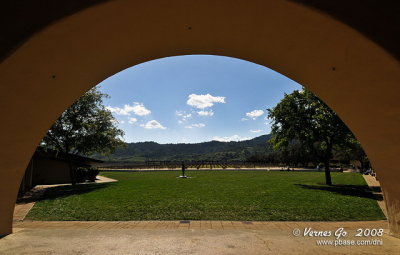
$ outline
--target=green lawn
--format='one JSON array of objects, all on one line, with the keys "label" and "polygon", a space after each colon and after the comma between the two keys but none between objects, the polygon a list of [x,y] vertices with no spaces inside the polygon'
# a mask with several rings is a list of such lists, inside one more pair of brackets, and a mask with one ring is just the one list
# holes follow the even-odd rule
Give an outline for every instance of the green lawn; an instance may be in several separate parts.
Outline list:
[{"label": "green lawn", "polygon": [[42,200],[37,202],[28,215],[27,219],[34,220],[151,220],[237,220],[312,221],[376,220],[385,218],[360,174],[346,173],[332,173],[332,179],[335,186],[329,187],[323,184],[325,174],[316,172],[272,172],[250,171],[204,171],[200,172],[188,171],[189,179],[176,178],[181,172],[148,172],[114,173],[106,172],[101,175],[120,180],[118,182],[102,184],[79,185],[75,190],[68,186],[52,188],[46,191]]}]

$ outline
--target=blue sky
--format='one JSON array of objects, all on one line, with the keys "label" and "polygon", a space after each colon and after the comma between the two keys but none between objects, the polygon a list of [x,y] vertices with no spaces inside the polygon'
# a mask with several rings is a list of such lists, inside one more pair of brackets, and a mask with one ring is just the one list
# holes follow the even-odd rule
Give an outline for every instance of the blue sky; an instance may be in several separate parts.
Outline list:
[{"label": "blue sky", "polygon": [[283,98],[284,94],[302,88],[299,84],[268,68],[243,60],[228,57],[204,55],[192,55],[163,58],[143,63],[124,70],[110,77],[99,84],[101,91],[109,94],[110,98],[103,100],[105,104],[119,122],[119,126],[125,133],[124,140],[128,142],[151,141],[162,143],[194,143],[215,140],[225,141],[250,139],[270,132],[270,121],[266,119],[266,109],[274,106]]}]

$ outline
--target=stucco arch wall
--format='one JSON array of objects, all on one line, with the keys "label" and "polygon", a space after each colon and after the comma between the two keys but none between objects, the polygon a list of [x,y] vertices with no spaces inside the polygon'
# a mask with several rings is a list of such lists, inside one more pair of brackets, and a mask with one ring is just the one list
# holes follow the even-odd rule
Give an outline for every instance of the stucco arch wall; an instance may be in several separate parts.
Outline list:
[{"label": "stucco arch wall", "polygon": [[400,85],[400,66],[398,61],[378,46],[357,32],[330,17],[297,4],[281,0],[273,1],[253,0],[249,1],[213,0],[128,1],[115,0],[79,12],[50,26],[33,36],[22,46],[0,64],[0,116],[2,121],[0,143],[0,235],[11,233],[13,209],[18,188],[25,168],[35,148],[47,130],[62,111],[87,90],[114,73],[136,64],[161,57],[190,54],[208,54],[229,56],[248,60],[271,68],[306,86],[319,96],[338,113],[363,144],[380,178],[388,208],[391,233],[400,236],[400,173],[396,166],[398,153],[400,149],[400,103],[399,99]]}]

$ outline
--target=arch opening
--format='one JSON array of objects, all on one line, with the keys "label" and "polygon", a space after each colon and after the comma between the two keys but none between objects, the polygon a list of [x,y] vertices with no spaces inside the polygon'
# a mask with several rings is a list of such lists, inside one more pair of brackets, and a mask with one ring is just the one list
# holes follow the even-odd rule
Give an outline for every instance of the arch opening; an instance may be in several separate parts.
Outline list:
[{"label": "arch opening", "polygon": [[[110,95],[103,105],[112,113],[127,136],[128,147],[108,157],[101,157],[102,160],[115,161],[98,165],[106,176],[126,181],[133,177],[133,173],[120,176],[114,170],[158,170],[162,173],[149,173],[158,183],[145,178],[138,183],[130,183],[129,188],[138,186],[145,190],[126,189],[129,197],[150,197],[160,194],[170,194],[154,201],[127,201],[122,194],[112,195],[113,187],[105,185],[98,190],[93,186],[78,189],[77,193],[103,192],[102,199],[98,201],[91,197],[98,209],[105,199],[108,210],[104,215],[86,211],[88,202],[75,203],[68,197],[76,193],[68,187],[54,188],[54,192],[49,192],[49,197],[54,202],[54,206],[39,203],[29,218],[35,220],[105,220],[180,220],[184,219],[199,220],[327,220],[359,220],[365,218],[349,218],[342,215],[355,215],[352,208],[348,211],[339,212],[341,203],[356,204],[360,202],[345,201],[347,197],[335,198],[340,204],[331,204],[331,208],[321,215],[323,200],[313,203],[303,197],[307,190],[312,191],[306,195],[313,197],[312,192],[328,191],[363,198],[373,198],[365,186],[360,185],[354,175],[354,183],[337,173],[339,169],[350,167],[350,162],[345,157],[343,151],[335,150],[336,158],[332,166],[334,187],[328,188],[320,185],[314,181],[324,174],[315,172],[322,160],[312,155],[306,156],[299,147],[293,148],[291,156],[273,150],[267,143],[271,131],[266,108],[274,108],[284,96],[302,88],[299,84],[265,67],[245,61],[228,57],[204,55],[189,55],[154,60],[124,70],[106,79],[97,86],[101,92]],[[172,194],[164,186],[176,177],[165,177],[169,170],[178,170],[182,161],[195,179],[193,185]],[[246,214],[248,201],[244,201],[259,193],[266,193],[275,198],[270,201],[264,196],[252,200],[252,207],[260,207],[251,214]],[[60,169],[61,177],[51,176],[41,184],[57,184],[63,178],[70,182],[67,168]],[[374,210],[378,205],[369,202],[363,206],[366,219],[380,216]],[[210,210],[216,212],[210,203],[224,207],[224,213],[231,217],[208,214]],[[241,210],[228,211],[232,198],[244,204]],[[175,208],[170,207],[184,193],[188,204]],[[294,187],[298,188],[289,192],[294,201],[279,200],[280,194]],[[242,181],[254,179],[254,175],[258,175],[259,183],[235,185],[238,177]],[[145,210],[127,217],[122,212],[137,207]],[[173,215],[164,212],[161,216],[152,211],[153,206],[159,211],[172,211]],[[224,177],[220,170],[233,170],[232,174]],[[285,208],[284,204],[294,204],[297,200],[295,214],[292,207]],[[273,213],[275,206],[282,206],[281,214]],[[198,208],[203,208],[196,211],[181,211],[181,208]],[[208,187],[217,187],[216,191],[202,190],[204,185]],[[261,182],[263,187],[274,187],[270,192],[260,188]],[[204,174],[204,169],[215,171],[208,176]],[[298,214],[300,204],[304,207],[302,216]],[[148,190],[156,189],[155,194],[146,194]],[[297,174],[287,173],[287,166]],[[33,166],[47,168],[43,163],[41,167],[34,161]],[[156,186],[145,187],[147,181]],[[209,202],[202,194],[210,194]],[[244,196],[235,191],[243,192],[250,188]],[[165,201],[163,205],[155,206],[161,200]],[[116,203],[111,207],[110,196]],[[140,218],[139,215],[147,215],[151,218]],[[287,183],[280,181],[287,178],[291,181]],[[50,193],[57,193],[62,198],[55,200],[58,196]],[[36,161],[40,160],[40,155],[36,155]],[[261,209],[266,204],[272,206]],[[88,155],[97,158],[101,155]],[[119,212],[114,215],[112,209]],[[60,139],[65,140],[63,133]],[[75,204],[83,204],[81,208]],[[220,193],[224,196],[214,196]],[[328,213],[335,212],[335,216]]]}]

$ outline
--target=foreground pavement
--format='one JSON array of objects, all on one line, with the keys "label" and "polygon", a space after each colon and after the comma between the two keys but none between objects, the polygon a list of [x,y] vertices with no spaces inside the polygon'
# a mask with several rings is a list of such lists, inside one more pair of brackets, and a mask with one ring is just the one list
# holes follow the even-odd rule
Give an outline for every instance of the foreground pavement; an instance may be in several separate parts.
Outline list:
[{"label": "foreground pavement", "polygon": [[[387,234],[387,221],[337,222],[243,222],[221,221],[143,221],[121,222],[37,222],[22,221],[14,223],[14,234],[5,237],[0,240],[0,254],[4,255],[19,254],[94,254],[98,255],[121,254],[247,254],[388,254],[400,254],[400,239],[392,237]],[[383,236],[355,237],[358,228],[364,229],[385,229]],[[305,228],[310,228],[314,230],[332,232],[330,237],[316,237],[304,236]],[[334,236],[336,231],[342,235],[341,226],[347,235],[338,239]],[[332,244],[318,245],[318,241],[332,241]],[[351,241],[355,242],[351,246]]]}]

